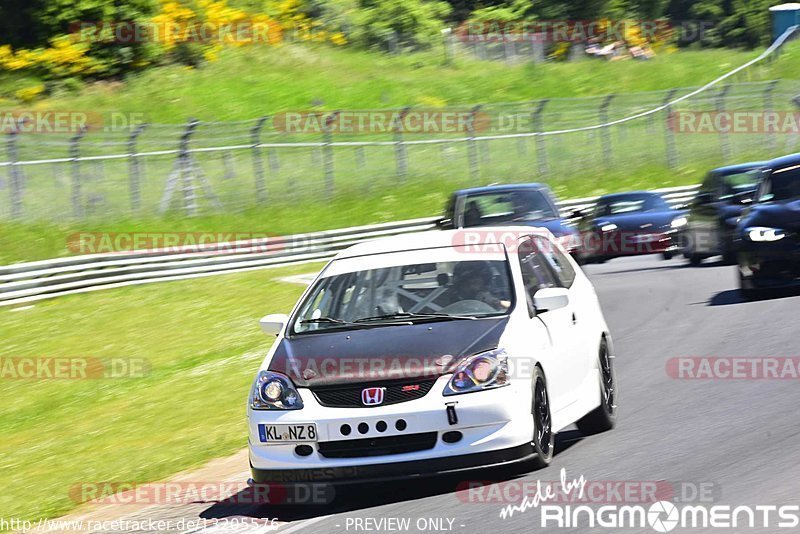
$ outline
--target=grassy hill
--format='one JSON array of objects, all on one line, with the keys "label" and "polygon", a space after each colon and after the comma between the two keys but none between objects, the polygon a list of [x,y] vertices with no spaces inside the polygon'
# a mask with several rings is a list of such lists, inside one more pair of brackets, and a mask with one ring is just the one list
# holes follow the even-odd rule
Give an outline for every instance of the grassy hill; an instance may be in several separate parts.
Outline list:
[{"label": "grassy hill", "polygon": [[[590,59],[570,63],[518,64],[462,58],[447,66],[438,54],[414,54],[395,56],[344,49],[287,45],[278,48],[251,47],[228,50],[219,60],[195,69],[173,66],[151,69],[122,83],[96,83],[75,94],[60,93],[35,103],[32,107],[46,109],[141,112],[153,123],[180,123],[191,117],[207,120],[243,120],[283,110],[307,109],[315,103],[324,109],[355,109],[397,107],[409,105],[445,105],[520,101],[548,97],[569,97],[656,90],[699,85],[756,56],[759,51],[712,50],[675,52],[657,56],[649,61],[628,61],[606,62]],[[761,64],[747,71],[744,79],[752,81],[782,78],[800,78],[799,48],[790,46],[779,61]],[[2,107],[12,108],[17,104],[7,100]]]},{"label": "grassy hill", "polygon": [[[332,199],[324,197],[323,167],[317,150],[279,151],[279,166],[268,170],[269,203],[254,206],[250,151],[236,151],[226,163],[218,153],[198,158],[226,209],[187,219],[180,211],[160,215],[156,209],[174,158],[148,161],[145,204],[150,207],[134,218],[127,210],[127,161],[106,162],[103,168],[85,165],[85,173],[103,173],[86,184],[85,192],[98,194],[105,203],[103,215],[80,221],[70,218],[69,166],[26,168],[28,216],[23,222],[0,222],[0,264],[67,255],[66,236],[79,231],[189,231],[295,233],[437,214],[454,188],[491,182],[546,181],[562,199],[634,188],[650,188],[697,183],[706,170],[723,162],[716,135],[677,137],[678,166],[666,166],[663,126],[642,122],[611,131],[615,157],[605,162],[601,151],[602,137],[591,132],[547,140],[551,171],[545,176],[538,175],[535,145],[531,139],[486,142],[481,148],[479,177],[467,172],[468,153],[464,145],[410,147],[408,179],[400,183],[396,177],[393,147],[369,149],[361,156],[352,149],[335,149],[336,194]],[[662,54],[649,61],[606,62],[588,59],[571,63],[517,64],[462,59],[444,66],[442,57],[431,54],[392,56],[341,49],[289,45],[274,49],[248,48],[232,50],[200,68],[158,67],[123,82],[95,84],[75,93],[58,93],[25,108],[142,113],[148,122],[181,123],[191,116],[207,121],[244,120],[283,110],[387,108],[414,105],[426,107],[481,103],[517,102],[546,97],[588,96],[698,86],[756,56],[759,51],[705,50]],[[738,75],[737,82],[800,78],[800,46],[793,44],[777,60],[762,63]],[[788,143],[776,143],[766,152],[764,139],[738,135],[732,144],[733,160],[770,157],[791,149]],[[66,147],[45,143],[24,158],[66,157]],[[597,121],[596,102],[586,108],[586,123]],[[169,135],[158,148],[175,148],[178,135]],[[226,179],[227,164],[236,168],[236,179]],[[20,107],[8,100],[0,103],[6,110]],[[246,136],[223,142],[248,143]],[[49,219],[30,220],[49,210]],[[644,110],[660,101],[641,102]]]}]

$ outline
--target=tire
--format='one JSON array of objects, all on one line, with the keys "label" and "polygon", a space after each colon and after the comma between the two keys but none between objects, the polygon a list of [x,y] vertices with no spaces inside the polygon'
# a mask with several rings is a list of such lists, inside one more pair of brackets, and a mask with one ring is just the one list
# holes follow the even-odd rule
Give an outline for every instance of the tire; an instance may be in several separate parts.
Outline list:
[{"label": "tire", "polygon": [[703,259],[703,257],[697,254],[691,254],[688,259],[691,266],[698,266],[702,263]]},{"label": "tire", "polygon": [[554,433],[552,429],[552,420],[546,382],[543,372],[539,367],[535,367],[532,385],[533,398],[531,407],[534,427],[531,443],[537,455],[532,462],[536,468],[543,468],[551,464],[555,446]]},{"label": "tire", "polygon": [[662,258],[665,260],[671,260],[673,257],[673,253],[671,252],[666,252],[662,253]]},{"label": "tire", "polygon": [[613,365],[613,357],[610,353],[607,341],[604,337],[600,344],[598,359],[600,374],[600,382],[601,404],[591,412],[576,422],[578,428],[584,435],[592,435],[610,430],[615,427],[617,408],[616,402],[617,396],[616,376]]}]

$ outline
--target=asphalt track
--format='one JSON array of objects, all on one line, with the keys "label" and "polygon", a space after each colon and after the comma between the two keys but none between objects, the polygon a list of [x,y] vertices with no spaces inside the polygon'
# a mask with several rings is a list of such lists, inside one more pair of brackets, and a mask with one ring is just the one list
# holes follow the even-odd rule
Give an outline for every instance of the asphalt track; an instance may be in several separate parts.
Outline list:
[{"label": "asphalt track", "polygon": [[[651,528],[575,528],[541,527],[539,507],[502,519],[499,512],[506,504],[519,503],[520,497],[507,502],[477,502],[476,494],[457,490],[470,480],[498,480],[505,491],[510,482],[556,481],[563,467],[568,479],[583,477],[591,483],[611,482],[658,483],[659,493],[672,487],[671,499],[690,498],[693,490],[704,490],[704,505],[800,505],[800,464],[797,460],[797,446],[800,441],[800,385],[796,379],[728,379],[694,380],[672,378],[667,371],[668,360],[677,357],[769,357],[800,356],[800,296],[795,293],[773,295],[761,301],[743,302],[736,288],[735,268],[710,261],[699,267],[689,267],[683,259],[665,261],[655,256],[614,260],[584,268],[596,287],[616,344],[616,371],[620,391],[618,427],[609,432],[584,438],[576,429],[560,434],[553,464],[544,470],[504,469],[429,480],[364,486],[340,492],[333,504],[298,506],[193,505],[169,515],[211,518],[278,518],[282,524],[276,531],[285,533],[404,532],[507,533],[559,532],[656,532]],[[772,528],[687,529],[679,527],[672,532],[711,531],[744,532],[771,532],[796,530]],[[410,520],[408,528],[398,524],[376,523],[382,519]],[[634,496],[620,500],[635,504],[641,500]],[[607,500],[619,503],[612,493]]]}]

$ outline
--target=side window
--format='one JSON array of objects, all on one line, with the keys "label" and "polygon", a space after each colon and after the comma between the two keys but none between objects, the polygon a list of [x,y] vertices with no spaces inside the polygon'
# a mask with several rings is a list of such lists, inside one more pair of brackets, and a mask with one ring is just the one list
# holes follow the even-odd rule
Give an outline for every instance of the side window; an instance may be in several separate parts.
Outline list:
[{"label": "side window", "polygon": [[557,275],[560,286],[569,289],[572,285],[576,276],[575,270],[565,256],[557,247],[557,246],[548,239],[542,236],[534,236],[536,245],[542,256]]},{"label": "side window", "polygon": [[529,306],[532,310],[533,297],[540,288],[555,287],[559,285],[553,272],[542,256],[535,248],[532,239],[528,237],[521,241],[518,250],[518,255]]}]

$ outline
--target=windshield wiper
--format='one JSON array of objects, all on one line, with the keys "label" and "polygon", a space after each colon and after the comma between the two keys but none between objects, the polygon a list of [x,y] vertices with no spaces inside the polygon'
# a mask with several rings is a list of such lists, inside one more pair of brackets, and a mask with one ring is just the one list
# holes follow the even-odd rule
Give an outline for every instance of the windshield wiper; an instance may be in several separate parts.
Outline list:
[{"label": "windshield wiper", "polygon": [[[371,326],[365,321],[360,320],[354,321],[350,321],[329,317],[320,317],[318,318],[303,320],[299,321],[299,324],[321,324],[332,325],[335,327],[354,327],[363,328]],[[407,322],[396,322],[390,324],[403,325],[412,324],[406,321]],[[382,323],[386,325],[391,323]],[[386,319],[391,318],[387,316]]]},{"label": "windshield wiper", "polygon": [[443,313],[438,313],[434,312],[428,313],[400,312],[396,312],[396,313],[374,316],[357,319],[356,323],[397,319],[455,319],[474,320],[478,318],[476,316],[462,315],[454,315]]},{"label": "windshield wiper", "polygon": [[300,324],[343,324],[341,325],[354,324],[347,321],[342,320],[329,317],[321,317],[317,318],[309,319],[299,321]]}]

